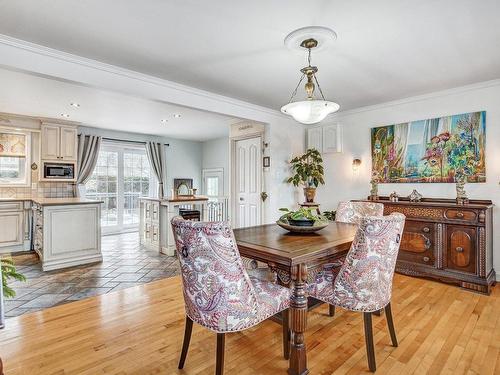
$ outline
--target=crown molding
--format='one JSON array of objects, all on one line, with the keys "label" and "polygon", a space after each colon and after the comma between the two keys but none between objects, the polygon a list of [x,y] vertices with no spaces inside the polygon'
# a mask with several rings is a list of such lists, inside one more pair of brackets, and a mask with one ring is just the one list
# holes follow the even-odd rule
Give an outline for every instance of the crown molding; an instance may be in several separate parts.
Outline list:
[{"label": "crown molding", "polygon": [[387,108],[406,104],[419,102],[442,97],[461,94],[470,91],[500,86],[500,79],[494,79],[457,87],[409,97],[392,101],[385,102],[373,105],[360,107],[335,113],[331,119],[334,120],[341,118],[341,117],[359,113],[372,111]]},{"label": "crown molding", "polygon": [[[143,82],[157,86],[186,93],[192,95],[239,107],[245,109],[258,112],[275,117],[283,119],[289,119],[287,116],[276,110],[218,94],[163,79],[124,68],[54,49],[41,45],[8,36],[0,33],[0,45],[8,46],[35,54],[56,59],[60,61],[85,67],[129,79]],[[185,105],[185,104],[172,103],[172,104]]]}]

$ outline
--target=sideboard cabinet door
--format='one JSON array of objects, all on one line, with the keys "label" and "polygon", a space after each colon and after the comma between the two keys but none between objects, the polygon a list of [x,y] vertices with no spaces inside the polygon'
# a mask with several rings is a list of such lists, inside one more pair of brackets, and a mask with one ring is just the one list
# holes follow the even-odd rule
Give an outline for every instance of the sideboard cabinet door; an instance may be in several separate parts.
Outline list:
[{"label": "sideboard cabinet door", "polygon": [[476,249],[477,237],[477,229],[474,227],[470,227],[455,225],[447,225],[446,230],[447,244],[445,262],[446,260],[445,269],[454,270],[476,274],[476,265],[477,253]]},{"label": "sideboard cabinet door", "polygon": [[421,222],[406,220],[404,231],[402,238],[399,251],[398,260],[413,262],[434,267],[435,259],[434,251],[435,245],[434,241],[435,237],[435,223]]}]

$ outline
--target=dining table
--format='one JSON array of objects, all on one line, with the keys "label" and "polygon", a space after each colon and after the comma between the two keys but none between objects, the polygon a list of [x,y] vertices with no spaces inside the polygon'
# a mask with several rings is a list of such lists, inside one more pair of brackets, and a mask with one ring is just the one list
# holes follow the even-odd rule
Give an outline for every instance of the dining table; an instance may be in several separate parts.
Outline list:
[{"label": "dining table", "polygon": [[344,258],[347,253],[354,238],[357,228],[355,224],[336,222],[330,222],[328,226],[314,233],[292,233],[275,224],[269,224],[235,229],[234,234],[240,255],[267,264],[271,271],[277,275],[276,279],[278,283],[291,288],[291,297],[288,322],[291,336],[288,375],[304,375],[309,373],[307,366],[307,354],[304,335],[307,327],[308,300],[307,291],[307,282],[314,280],[325,264],[334,262]]}]

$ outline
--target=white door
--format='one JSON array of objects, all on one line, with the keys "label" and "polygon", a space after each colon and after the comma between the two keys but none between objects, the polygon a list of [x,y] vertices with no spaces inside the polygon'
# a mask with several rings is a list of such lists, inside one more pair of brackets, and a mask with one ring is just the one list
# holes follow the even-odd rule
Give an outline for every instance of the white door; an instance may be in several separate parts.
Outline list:
[{"label": "white door", "polygon": [[136,147],[128,144],[108,143],[104,142],[101,147],[96,167],[92,175],[86,184],[86,197],[90,199],[98,199],[104,201],[101,212],[101,227],[104,234],[116,233],[138,230],[139,220],[139,208],[138,197],[143,196],[149,196],[150,189],[154,191],[157,183],[152,174],[144,147],[140,146]]},{"label": "white door", "polygon": [[208,169],[203,169],[202,172],[203,188],[202,191],[203,195],[207,196],[211,198],[218,198],[224,196],[224,172],[223,168],[212,168]]},{"label": "white door", "polygon": [[261,162],[262,156],[261,141],[260,137],[254,138],[237,141],[235,143],[235,194],[233,195],[236,200],[235,207],[235,227],[247,227],[261,224]]}]

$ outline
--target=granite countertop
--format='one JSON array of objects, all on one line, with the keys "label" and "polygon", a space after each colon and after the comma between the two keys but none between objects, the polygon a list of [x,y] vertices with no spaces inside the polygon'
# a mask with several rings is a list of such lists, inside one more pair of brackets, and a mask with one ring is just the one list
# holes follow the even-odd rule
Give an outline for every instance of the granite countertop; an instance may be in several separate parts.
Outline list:
[{"label": "granite countertop", "polygon": [[32,198],[31,200],[36,203],[43,206],[56,205],[71,205],[88,204],[105,203],[101,200],[92,200],[84,198],[47,198],[41,197],[39,198]]},{"label": "granite countertop", "polygon": [[91,200],[84,198],[76,198],[72,197],[62,198],[38,197],[33,197],[26,196],[22,197],[0,197],[0,202],[26,201],[31,201],[38,204],[42,206],[57,205],[70,205],[87,204],[104,203],[100,200]]}]

